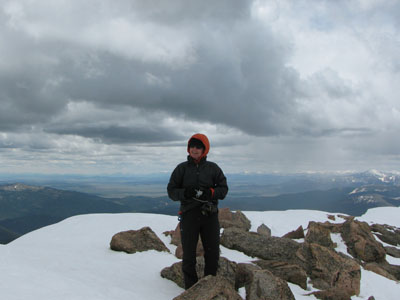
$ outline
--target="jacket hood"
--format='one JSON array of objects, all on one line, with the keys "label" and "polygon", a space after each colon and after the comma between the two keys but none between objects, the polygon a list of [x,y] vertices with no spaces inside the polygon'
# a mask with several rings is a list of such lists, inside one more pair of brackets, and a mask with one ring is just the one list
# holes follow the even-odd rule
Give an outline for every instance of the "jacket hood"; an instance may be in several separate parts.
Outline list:
[{"label": "jacket hood", "polygon": [[188,143],[187,150],[189,154],[189,147],[190,141],[194,138],[199,140],[204,144],[205,148],[205,149],[201,157],[202,158],[206,156],[207,156],[208,153],[210,148],[210,144],[208,139],[206,135],[199,133],[195,133],[188,141]]}]

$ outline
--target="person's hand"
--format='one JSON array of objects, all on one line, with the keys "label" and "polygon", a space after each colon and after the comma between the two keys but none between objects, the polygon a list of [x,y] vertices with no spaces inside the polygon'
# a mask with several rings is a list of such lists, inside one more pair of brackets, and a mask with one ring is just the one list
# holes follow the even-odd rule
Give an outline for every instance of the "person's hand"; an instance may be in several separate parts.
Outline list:
[{"label": "person's hand", "polygon": [[197,191],[196,190],[194,187],[186,187],[184,191],[184,195],[186,199],[191,199],[196,196]]},{"label": "person's hand", "polygon": [[212,192],[210,188],[205,188],[207,189],[200,189],[202,190],[202,194],[199,199],[202,200],[207,201],[211,201],[212,197]]}]

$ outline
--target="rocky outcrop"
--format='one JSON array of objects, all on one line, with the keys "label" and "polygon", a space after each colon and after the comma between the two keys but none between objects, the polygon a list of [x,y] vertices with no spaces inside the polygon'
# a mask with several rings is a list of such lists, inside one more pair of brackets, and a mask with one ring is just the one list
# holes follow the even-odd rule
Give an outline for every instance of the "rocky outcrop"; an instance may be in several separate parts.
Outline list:
[{"label": "rocky outcrop", "polygon": [[240,251],[250,256],[263,259],[254,262],[259,266],[267,270],[281,279],[297,284],[303,288],[307,287],[307,276],[311,279],[313,286],[322,289],[329,289],[336,288],[346,291],[346,295],[358,295],[360,288],[360,280],[361,272],[360,265],[350,257],[336,253],[332,248],[333,244],[330,238],[328,229],[318,224],[314,223],[309,225],[313,232],[308,235],[309,240],[323,244],[311,243],[306,242],[301,244],[287,238],[269,237],[263,236],[254,232],[246,232],[233,228],[229,228],[224,231],[221,237],[221,244],[226,247]]},{"label": "rocky outcrop", "polygon": [[[338,216],[343,219],[344,223],[312,222],[308,224],[306,237],[302,226],[282,237],[271,236],[269,228],[264,224],[260,225],[255,233],[249,231],[251,224],[241,212],[232,213],[223,208],[220,222],[224,229],[220,240],[222,246],[242,252],[247,255],[256,258],[252,263],[235,263],[221,257],[217,277],[203,278],[194,286],[175,299],[241,299],[235,291],[244,287],[246,291],[246,300],[259,299],[295,299],[288,286],[288,282],[295,284],[306,290],[308,282],[320,291],[310,293],[318,299],[331,300],[349,299],[360,292],[361,267],[396,281],[400,280],[400,266],[389,264],[386,260],[386,254],[399,258],[398,236],[400,230],[391,226],[375,224],[371,226],[350,216]],[[180,262],[162,270],[161,275],[175,282],[183,288],[183,278]],[[334,251],[337,246],[331,239],[331,234],[340,234],[347,247],[347,254]],[[204,258],[200,255],[197,259],[197,267],[198,277],[202,278],[204,271]],[[176,244],[180,245],[180,238],[175,236],[179,234],[179,226],[171,234],[172,241]],[[379,240],[392,245],[384,247]],[[225,290],[221,285],[221,277],[226,286]],[[298,242],[292,239],[305,239]],[[330,220],[337,220],[333,216]]]},{"label": "rocky outcrop", "polygon": [[157,236],[150,227],[145,227],[139,230],[131,230],[118,233],[113,236],[110,245],[110,249],[117,251],[123,251],[127,253],[132,253],[146,251],[151,250],[164,251],[169,252],[169,250],[161,240]]}]

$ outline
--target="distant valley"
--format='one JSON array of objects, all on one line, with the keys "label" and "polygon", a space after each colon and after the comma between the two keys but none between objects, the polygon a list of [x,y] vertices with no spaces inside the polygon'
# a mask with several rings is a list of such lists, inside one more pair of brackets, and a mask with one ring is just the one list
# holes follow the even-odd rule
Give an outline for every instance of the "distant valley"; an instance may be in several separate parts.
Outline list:
[{"label": "distant valley", "polygon": [[[68,177],[63,182],[61,177],[56,181],[37,178],[31,183],[26,178],[18,182],[7,182],[3,174],[0,185],[0,243],[5,244],[28,232],[60,221],[73,215],[95,213],[120,213],[131,212],[158,213],[175,215],[179,208],[179,204],[170,200],[166,194],[166,186],[168,178],[165,174],[154,177],[126,178],[115,178],[111,181],[101,177],[80,179]],[[361,215],[369,208],[381,206],[400,206],[400,175],[391,173],[384,173],[373,170],[368,172],[349,174],[291,174],[287,175],[277,174],[242,174],[228,175],[230,190],[227,198],[220,203],[220,207],[229,207],[233,210],[254,211],[298,209],[310,209],[342,213],[352,215]],[[74,190],[74,181],[76,185],[78,191]],[[123,193],[119,192],[118,187],[122,189]]]}]

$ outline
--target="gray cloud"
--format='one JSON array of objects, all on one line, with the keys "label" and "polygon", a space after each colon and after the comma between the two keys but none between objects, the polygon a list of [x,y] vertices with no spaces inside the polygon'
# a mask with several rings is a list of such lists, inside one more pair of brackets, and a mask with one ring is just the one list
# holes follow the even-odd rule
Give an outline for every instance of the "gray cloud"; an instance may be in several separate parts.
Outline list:
[{"label": "gray cloud", "polygon": [[[71,1],[67,2],[14,0],[0,4],[0,148],[27,151],[60,151],[69,144],[85,145],[83,152],[88,153],[101,146],[118,153],[135,145],[142,147],[183,145],[190,134],[201,131],[214,135],[219,150],[226,146],[253,145],[251,141],[281,143],[271,155],[297,156],[292,151],[281,151],[287,145],[303,154],[310,149],[303,144],[305,140],[326,152],[320,156],[322,160],[331,155],[341,159],[328,144],[339,142],[347,156],[362,151],[351,140],[366,148],[372,137],[391,135],[393,127],[399,129],[399,108],[396,88],[400,80],[399,67],[400,55],[398,50],[400,5],[396,3],[355,1],[315,2],[306,3],[287,1],[274,2],[264,1],[130,1]],[[369,160],[380,153],[392,154],[395,144],[380,138],[381,148],[375,151],[364,150]],[[248,151],[240,148],[239,159]],[[70,152],[81,151],[72,147]]]},{"label": "gray cloud", "polygon": [[[125,18],[134,27],[137,18],[171,26],[172,31],[182,32],[190,42],[189,53],[190,59],[184,65],[165,63],[156,57],[153,63],[142,57],[126,57],[124,52],[113,51],[107,46],[76,43],[71,37],[57,39],[48,37],[50,29],[42,28],[43,41],[29,50],[33,52],[31,63],[36,63],[35,57],[40,54],[48,59],[39,68],[23,69],[24,74],[18,73],[9,81],[18,82],[26,88],[12,87],[5,81],[4,98],[13,99],[13,106],[17,100],[17,109],[25,123],[44,121],[42,117],[54,114],[69,101],[78,101],[82,99],[101,105],[126,105],[137,108],[156,111],[162,110],[173,116],[197,121],[224,124],[254,135],[267,135],[285,132],[293,125],[283,121],[284,117],[294,118],[295,106],[293,98],[298,80],[296,72],[283,64],[290,52],[290,47],[258,22],[250,20],[249,5],[237,0],[234,5],[223,2],[209,5],[191,3],[187,5],[177,3],[168,9],[162,6],[155,9],[140,1],[133,3]],[[187,15],[187,19],[176,23],[177,15]],[[20,99],[15,97],[14,93],[20,93]],[[198,17],[191,19],[192,13]],[[124,2],[122,8],[129,4]],[[199,10],[204,13],[196,14]]]},{"label": "gray cloud", "polygon": [[155,126],[153,127],[148,126],[144,127],[127,127],[115,125],[108,125],[106,126],[93,124],[91,127],[90,125],[65,127],[49,129],[48,132],[66,135],[76,135],[94,139],[101,143],[117,144],[134,143],[160,143],[186,138],[179,135],[164,128]]}]

